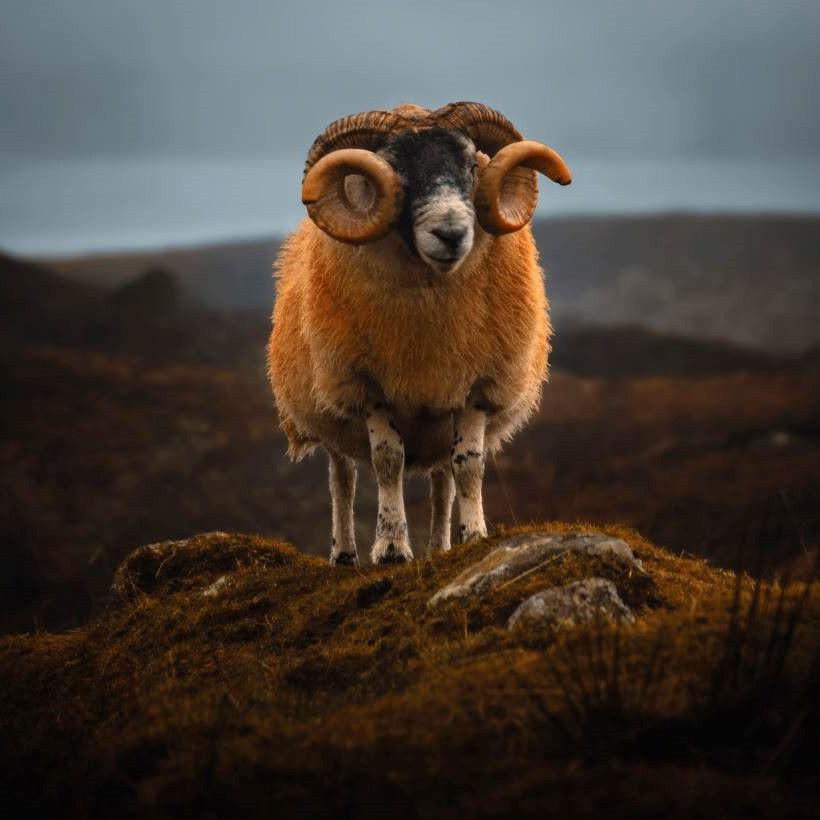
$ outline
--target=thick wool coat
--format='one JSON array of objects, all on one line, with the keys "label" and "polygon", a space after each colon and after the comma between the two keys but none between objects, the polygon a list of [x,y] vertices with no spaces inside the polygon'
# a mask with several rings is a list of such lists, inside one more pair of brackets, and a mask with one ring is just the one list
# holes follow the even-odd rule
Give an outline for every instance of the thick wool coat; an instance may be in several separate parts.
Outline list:
[{"label": "thick wool coat", "polygon": [[367,398],[386,401],[404,441],[407,468],[426,471],[449,460],[453,437],[453,414],[471,397],[490,409],[485,439],[488,451],[495,451],[524,423],[537,406],[546,374],[551,331],[544,281],[530,227],[494,238],[477,227],[473,249],[457,270],[436,275],[407,250],[395,231],[377,242],[358,247],[335,241],[306,219],[282,247],[276,263],[278,286],[268,353],[269,374],[282,426],[288,437],[291,457],[299,458],[320,443],[354,459],[369,462],[370,450],[363,410]]}]

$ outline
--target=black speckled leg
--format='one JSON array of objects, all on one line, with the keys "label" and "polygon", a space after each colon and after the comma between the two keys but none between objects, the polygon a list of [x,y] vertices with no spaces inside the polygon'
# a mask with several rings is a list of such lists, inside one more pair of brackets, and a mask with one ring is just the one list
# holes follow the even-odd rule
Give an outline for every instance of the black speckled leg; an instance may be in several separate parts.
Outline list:
[{"label": "black speckled leg", "polygon": [[441,469],[433,470],[430,475],[430,488],[431,512],[429,548],[431,553],[438,550],[447,551],[451,546],[451,514],[453,502],[455,495],[455,485],[452,470],[448,467]]},{"label": "black speckled leg", "polygon": [[461,543],[486,536],[487,532],[483,510],[482,487],[485,461],[484,444],[484,437],[486,425],[486,413],[475,407],[469,406],[456,417],[454,444],[452,454],[452,465],[459,510],[459,520],[458,541]]},{"label": "black speckled leg", "polygon": [[379,402],[367,405],[366,419],[371,450],[371,457],[378,484],[378,513],[375,538],[371,553],[373,564],[396,563],[413,560],[413,554],[409,542],[403,495],[404,444],[384,405]]},{"label": "black speckled leg", "polygon": [[356,565],[358,561],[354,528],[354,503],[357,474],[355,461],[331,450],[329,454],[329,479],[332,508],[332,531],[330,561],[331,565],[344,566]]}]

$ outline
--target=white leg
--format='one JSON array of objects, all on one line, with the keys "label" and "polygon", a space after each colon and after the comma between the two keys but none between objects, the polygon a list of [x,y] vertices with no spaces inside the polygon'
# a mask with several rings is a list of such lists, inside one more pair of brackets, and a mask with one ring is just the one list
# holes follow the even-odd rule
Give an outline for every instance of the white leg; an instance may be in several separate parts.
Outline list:
[{"label": "white leg", "polygon": [[329,449],[329,479],[332,509],[332,532],[330,561],[331,565],[354,565],[358,563],[354,527],[354,503],[357,473],[355,461]]},{"label": "white leg", "polygon": [[430,477],[431,517],[429,549],[431,553],[438,550],[446,551],[450,549],[451,543],[451,513],[455,492],[455,484],[452,471],[449,465],[445,468],[432,471]]},{"label": "white leg", "polygon": [[378,513],[375,539],[370,556],[374,564],[410,561],[413,557],[409,542],[403,495],[404,444],[396,428],[392,423],[387,410],[382,403],[367,404],[366,416],[371,452],[371,458],[378,485]]},{"label": "white leg", "polygon": [[459,542],[465,542],[486,536],[487,532],[483,511],[482,488],[485,458],[484,449],[484,437],[486,425],[486,413],[474,407],[468,406],[455,419],[455,437],[452,458],[452,465],[457,493],[459,509]]}]

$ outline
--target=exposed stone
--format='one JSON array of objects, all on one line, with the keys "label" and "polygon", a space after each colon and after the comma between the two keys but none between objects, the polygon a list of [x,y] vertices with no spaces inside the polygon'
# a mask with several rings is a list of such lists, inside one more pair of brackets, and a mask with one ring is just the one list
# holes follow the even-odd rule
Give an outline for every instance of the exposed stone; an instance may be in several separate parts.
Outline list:
[{"label": "exposed stone", "polygon": [[203,596],[208,597],[215,597],[222,591],[228,587],[229,583],[228,576],[223,575],[218,578],[210,585],[202,591]]},{"label": "exposed stone", "polygon": [[139,548],[126,557],[116,570],[109,598],[109,605],[114,606],[146,595],[155,596],[199,589],[209,598],[223,592],[229,584],[229,575],[241,567],[280,565],[292,561],[295,553],[292,547],[273,549],[268,544],[253,536],[241,535],[230,536],[223,532],[210,532],[179,540],[161,542]]},{"label": "exposed stone", "polygon": [[611,556],[642,571],[641,565],[629,547],[623,540],[598,533],[578,533],[559,535],[540,532],[529,532],[506,539],[493,551],[458,575],[453,581],[436,592],[427,605],[434,606],[446,600],[463,598],[484,593],[507,581],[520,576],[544,562],[568,552],[593,556]]},{"label": "exposed stone", "polygon": [[615,586],[611,581],[601,578],[589,578],[563,586],[546,589],[531,596],[521,603],[508,620],[507,625],[508,629],[526,628],[541,628],[550,626],[575,625],[591,622],[601,618],[607,618],[617,622],[634,622],[634,617],[631,611],[621,599]]}]

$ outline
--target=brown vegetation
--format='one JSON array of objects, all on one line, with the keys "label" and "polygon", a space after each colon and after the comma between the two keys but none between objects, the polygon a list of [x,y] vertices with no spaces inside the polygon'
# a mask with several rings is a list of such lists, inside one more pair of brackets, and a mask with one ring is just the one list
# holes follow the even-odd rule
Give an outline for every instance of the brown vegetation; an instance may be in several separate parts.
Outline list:
[{"label": "brown vegetation", "polygon": [[765,565],[782,566],[804,559],[820,542],[820,378],[816,372],[741,372],[722,375],[601,379],[554,373],[544,395],[540,412],[524,437],[524,447],[517,442],[498,459],[497,473],[490,469],[490,481],[503,479],[508,488],[509,504],[503,491],[494,493],[488,511],[493,520],[556,518],[571,520],[578,518],[625,522],[671,549],[705,556],[722,565],[755,570],[754,562],[763,554]]},{"label": "brown vegetation", "polygon": [[[811,748],[818,742],[815,690],[820,668],[820,600],[817,587],[757,585],[695,559],[674,557],[622,527],[604,529],[628,541],[647,573],[630,573],[619,561],[566,555],[513,584],[470,602],[428,609],[432,592],[491,550],[493,538],[404,567],[338,570],[277,541],[260,537],[216,535],[139,550],[118,571],[112,605],[101,618],[76,631],[7,638],[0,643],[0,769],[6,805],[21,813],[102,816],[465,816],[763,817],[812,815],[818,786]],[[509,632],[502,627],[513,606],[530,591],[594,574],[610,579],[638,617],[636,623],[619,629],[602,623],[539,633]]]},{"label": "brown vegetation", "polygon": [[[289,540],[311,554],[327,555],[330,517],[323,455],[291,466],[263,373],[264,338],[270,322],[261,315],[215,314],[189,304],[170,275],[157,270],[110,292],[78,285],[41,268],[0,257],[0,288],[14,311],[2,330],[3,389],[0,398],[0,539],[0,632],[80,624],[101,602],[116,564],[139,544],[214,529],[259,532]],[[486,507],[491,524],[549,518],[626,522],[674,551],[704,555],[723,565],[755,570],[753,556],[764,556],[767,566],[808,566],[820,539],[820,377],[816,356],[788,361],[718,344],[664,337],[637,330],[576,330],[556,334],[553,358],[559,363],[544,391],[541,410],[525,431],[487,468]],[[414,545],[426,544],[427,490],[423,481],[411,481],[407,498]],[[375,489],[367,470],[361,473],[357,537],[365,549],[372,537]]]},{"label": "brown vegetation", "polygon": [[[4,623],[6,631],[76,624],[84,620],[106,591],[114,566],[133,548],[148,542],[220,528],[268,533],[290,540],[308,553],[327,555],[329,519],[324,456],[290,465],[264,378],[206,367],[152,364],[140,359],[39,347],[4,360],[3,428],[0,439],[3,491],[2,496]],[[546,387],[540,412],[522,435],[487,467],[486,510],[492,524],[552,518],[627,522],[671,549],[710,557],[720,564],[751,569],[761,553],[771,567],[807,563],[820,538],[820,376],[811,371],[693,377],[633,379],[583,378],[555,371]],[[415,480],[408,487],[408,507],[415,544],[425,544],[427,520],[426,486]],[[375,488],[363,470],[357,534],[362,546],[372,537]]]}]

